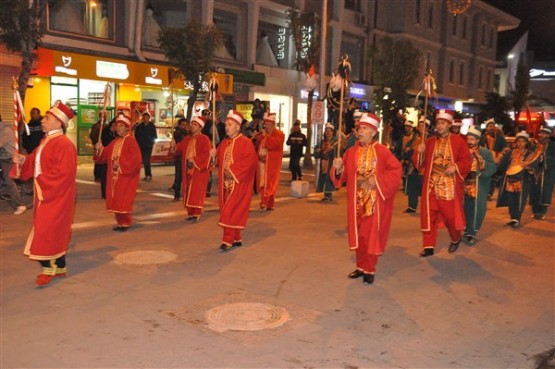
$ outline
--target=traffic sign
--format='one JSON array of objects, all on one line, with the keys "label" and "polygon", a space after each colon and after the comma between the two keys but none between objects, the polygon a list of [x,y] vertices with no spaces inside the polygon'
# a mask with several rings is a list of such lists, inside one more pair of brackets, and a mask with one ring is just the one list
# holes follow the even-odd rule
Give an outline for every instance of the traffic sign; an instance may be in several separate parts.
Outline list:
[{"label": "traffic sign", "polygon": [[314,124],[318,124],[322,125],[325,124],[325,105],[324,101],[313,101],[312,104],[312,123]]}]

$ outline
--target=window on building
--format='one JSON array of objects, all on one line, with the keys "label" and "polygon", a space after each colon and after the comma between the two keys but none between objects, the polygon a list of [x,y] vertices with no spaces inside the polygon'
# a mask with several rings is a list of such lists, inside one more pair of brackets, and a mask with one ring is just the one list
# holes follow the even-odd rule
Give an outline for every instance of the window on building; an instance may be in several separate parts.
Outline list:
[{"label": "window on building", "polygon": [[217,50],[215,54],[216,58],[236,60],[243,60],[243,47],[244,41],[243,39],[245,23],[243,17],[240,13],[235,13],[219,9],[215,9],[213,19],[215,24],[220,30],[222,32],[224,44],[221,49]]},{"label": "window on building", "polygon": [[450,61],[449,66],[449,81],[450,83],[454,83],[455,81],[455,63],[454,61]]},{"label": "window on building", "polygon": [[157,39],[161,27],[182,27],[187,18],[187,4],[183,2],[169,2],[165,0],[152,0],[149,1],[144,13],[142,37],[143,46],[150,47],[158,47],[158,43]]},{"label": "window on building", "polygon": [[433,24],[434,20],[433,16],[434,14],[434,5],[432,4],[429,5],[428,18],[428,28],[433,28]]},{"label": "window on building", "polygon": [[488,69],[487,74],[486,84],[486,88],[489,92],[491,90],[492,76],[492,70],[490,69]]},{"label": "window on building", "polygon": [[452,26],[452,35],[456,36],[457,34],[457,28],[458,18],[457,16],[453,16],[452,19],[453,19]]},{"label": "window on building", "polygon": [[468,17],[466,16],[463,17],[462,32],[462,38],[465,39],[467,38],[467,25]]},{"label": "window on building", "polygon": [[496,29],[495,27],[491,27],[490,29],[489,44],[489,48],[493,48],[494,44],[495,35]]},{"label": "window on building", "polygon": [[486,25],[484,24],[482,24],[481,31],[481,46],[485,46],[486,42]]},{"label": "window on building", "polygon": [[458,84],[460,85],[464,85],[465,67],[465,66],[464,62],[460,62],[459,67],[459,79]]},{"label": "window on building", "polygon": [[346,9],[350,9],[354,11],[360,12],[361,10],[361,0],[345,0],[345,7]]},{"label": "window on building", "polygon": [[415,3],[415,16],[416,24],[420,24],[421,22],[421,0],[416,0]]},{"label": "window on building", "polygon": [[343,40],[341,44],[341,55],[346,54],[348,55],[351,66],[351,72],[350,76],[351,80],[356,81],[362,79],[362,63],[363,43],[362,39],[357,39],[353,37],[343,37]]},{"label": "window on building", "polygon": [[478,87],[479,89],[483,89],[483,68],[481,65],[479,69],[478,82]]},{"label": "window on building", "polygon": [[[284,68],[294,68],[296,52],[294,42],[290,34],[289,28],[279,25],[263,22],[259,22],[258,28],[259,36],[257,42],[256,63],[259,64]],[[313,33],[307,34],[306,43],[310,42]]]},{"label": "window on building", "polygon": [[48,18],[49,22],[48,24],[49,30],[64,32],[111,40],[114,40],[114,0],[97,0],[95,1],[65,1],[59,6],[51,9],[49,8]]},{"label": "window on building", "polygon": [[426,52],[426,63],[425,65],[427,70],[431,69],[432,65],[432,54],[430,52]]}]

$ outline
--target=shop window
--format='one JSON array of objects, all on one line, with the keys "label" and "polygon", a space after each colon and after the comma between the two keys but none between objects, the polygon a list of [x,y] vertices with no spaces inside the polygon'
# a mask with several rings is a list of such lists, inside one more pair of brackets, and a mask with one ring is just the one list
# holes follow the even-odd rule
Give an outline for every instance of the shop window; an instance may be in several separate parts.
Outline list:
[{"label": "shop window", "polygon": [[262,22],[258,24],[259,36],[257,41],[256,58],[256,64],[285,68],[292,68],[295,62],[295,48],[293,40],[290,34],[289,28],[279,25]]},{"label": "shop window", "polygon": [[180,1],[156,0],[149,0],[144,13],[143,28],[143,46],[158,47],[158,43],[157,39],[161,27],[182,27],[187,20],[188,16],[188,3]]},{"label": "shop window", "polygon": [[219,9],[215,9],[213,19],[214,23],[220,30],[223,36],[223,46],[215,52],[215,57],[223,59],[240,60],[242,59],[243,51],[243,38],[245,23],[242,14],[230,12]]},{"label": "shop window", "polygon": [[49,29],[52,31],[57,31],[89,36],[105,39],[114,40],[114,0],[90,0],[84,1],[68,0],[63,2],[58,6],[49,9]]}]

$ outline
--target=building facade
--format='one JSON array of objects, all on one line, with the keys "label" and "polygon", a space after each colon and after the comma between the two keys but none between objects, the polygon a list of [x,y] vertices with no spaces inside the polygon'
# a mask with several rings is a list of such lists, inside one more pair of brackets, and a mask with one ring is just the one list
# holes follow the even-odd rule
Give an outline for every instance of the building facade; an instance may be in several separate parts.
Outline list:
[{"label": "building facade", "polygon": [[[226,104],[248,108],[250,102],[257,98],[269,102],[269,109],[276,113],[280,128],[287,134],[296,118],[306,123],[307,92],[304,86],[305,74],[296,70],[295,61],[296,49],[290,32],[287,11],[293,9],[321,14],[324,1],[306,0],[147,0],[120,1],[112,0],[66,0],[60,7],[48,10],[43,23],[46,31],[34,70],[33,87],[27,91],[25,105],[27,114],[34,105],[45,111],[56,99],[70,103],[78,115],[68,133],[83,156],[92,153],[86,137],[90,126],[95,120],[106,83],[111,87],[110,109],[127,109],[130,113],[146,109],[152,112],[162,136],[169,136],[168,119],[185,107],[189,92],[186,80],[170,92],[167,70],[170,66],[157,44],[157,35],[161,27],[177,27],[194,18],[204,24],[215,23],[224,35],[224,46],[215,54],[214,63],[224,75],[231,76],[233,88],[226,98]],[[370,48],[382,37],[410,40],[422,53],[422,76],[427,65],[432,69],[437,85],[438,101],[446,107],[455,107],[455,102],[479,103],[484,101],[484,94],[493,89],[497,33],[518,26],[518,20],[478,0],[463,14],[455,16],[448,13],[445,0],[327,0],[328,19],[325,66],[326,77],[332,74],[341,55],[348,54],[352,67],[351,79],[353,83],[347,94],[370,107],[373,94],[371,69],[367,55]],[[8,76],[18,73],[16,64],[11,56],[9,64],[2,62],[2,95],[6,96]],[[416,95],[421,88],[419,80],[408,93]],[[306,42],[312,42],[312,30],[306,29]],[[9,114],[10,105],[3,103],[4,115]],[[169,96],[172,92],[174,98],[172,107]]]}]

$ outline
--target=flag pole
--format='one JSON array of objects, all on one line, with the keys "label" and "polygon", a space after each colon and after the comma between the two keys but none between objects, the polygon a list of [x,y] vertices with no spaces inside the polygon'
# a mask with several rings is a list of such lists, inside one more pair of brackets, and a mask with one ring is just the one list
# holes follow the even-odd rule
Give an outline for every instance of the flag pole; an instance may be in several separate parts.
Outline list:
[{"label": "flag pole", "polygon": [[212,128],[211,126],[212,132],[212,148],[215,148],[216,146],[215,140],[216,136],[216,126],[215,128],[216,120],[216,96],[218,89],[218,82],[216,78],[215,77],[214,73],[212,73],[209,85],[209,88],[211,92],[212,118]]},{"label": "flag pole", "polygon": [[344,54],[341,59],[338,65],[338,74],[341,78],[340,97],[339,113],[339,117],[337,137],[337,148],[336,157],[339,158],[341,150],[341,136],[343,128],[343,120],[344,98],[345,86],[348,84],[351,67],[350,63],[348,61],[348,55]]},{"label": "flag pole", "polygon": [[[24,113],[23,106],[20,95],[18,89],[19,86],[16,77],[12,77],[13,79],[12,87],[13,91],[14,123],[14,133],[13,137],[14,141],[14,156],[18,156],[19,152],[19,121],[23,119],[24,121]],[[15,163],[15,178],[19,178],[21,170],[21,166],[19,163]]]}]

